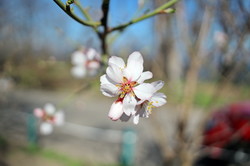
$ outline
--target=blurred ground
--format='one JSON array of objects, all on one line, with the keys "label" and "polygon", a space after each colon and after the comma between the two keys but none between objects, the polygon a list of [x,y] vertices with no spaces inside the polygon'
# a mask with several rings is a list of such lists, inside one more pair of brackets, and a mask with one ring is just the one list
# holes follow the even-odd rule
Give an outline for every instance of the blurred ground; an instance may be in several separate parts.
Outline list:
[{"label": "blurred ground", "polygon": [[[7,153],[7,163],[12,166],[19,165],[23,162],[26,163],[31,163],[32,166],[44,163],[43,165],[58,165],[58,163],[52,160],[51,162],[46,158],[36,155],[29,157],[31,155],[21,152],[19,146],[23,147],[27,146],[27,134],[26,127],[27,115],[31,113],[35,107],[43,107],[44,103],[51,102],[58,106],[63,106],[62,101],[67,104],[62,107],[65,112],[67,125],[56,128],[54,133],[48,136],[39,136],[39,145],[42,149],[54,151],[73,159],[91,163],[90,165],[101,164],[118,164],[121,150],[122,130],[129,128],[133,129],[138,134],[135,152],[135,162],[139,165],[159,165],[162,158],[159,145],[156,141],[158,132],[156,128],[157,125],[162,125],[169,135],[175,131],[173,125],[176,119],[176,109],[166,105],[161,108],[154,111],[152,118],[157,118],[159,124],[155,125],[151,119],[140,119],[139,125],[133,125],[131,120],[127,123],[118,121],[113,123],[107,116],[110,106],[114,99],[105,97],[100,93],[94,90],[90,90],[83,92],[79,95],[72,98],[69,98],[70,92],[58,92],[35,90],[15,90],[1,95],[0,118],[0,135],[4,137],[14,148]],[[197,114],[198,115],[192,117],[197,120],[202,114]],[[170,143],[174,143],[174,140],[169,140]],[[194,124],[198,121],[193,120]],[[67,98],[70,102],[66,102]]]},{"label": "blurred ground", "polygon": [[60,163],[60,162],[49,159],[42,156],[36,155],[29,153],[23,153],[25,152],[17,148],[13,148],[9,151],[9,155],[7,155],[5,163],[6,162],[8,165],[13,166],[18,166],[23,165],[30,166],[28,165],[42,166],[46,165],[47,166],[63,166],[66,164]]}]

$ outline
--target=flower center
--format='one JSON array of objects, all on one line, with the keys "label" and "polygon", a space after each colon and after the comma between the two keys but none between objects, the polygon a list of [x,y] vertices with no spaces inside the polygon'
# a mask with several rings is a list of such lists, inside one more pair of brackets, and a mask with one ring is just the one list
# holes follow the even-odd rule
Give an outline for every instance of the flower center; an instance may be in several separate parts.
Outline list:
[{"label": "flower center", "polygon": [[121,88],[123,92],[124,91],[126,93],[128,93],[132,91],[132,85],[128,83],[124,83],[126,84],[123,84]]},{"label": "flower center", "polygon": [[133,87],[137,85],[137,82],[133,81],[132,82],[130,81],[125,77],[123,77],[123,83],[116,85],[119,87],[120,87],[121,92],[120,94],[120,98],[124,98],[126,94],[131,93],[131,91],[134,96],[133,90]]},{"label": "flower center", "polygon": [[45,113],[44,114],[42,118],[43,121],[54,121],[54,117]]}]

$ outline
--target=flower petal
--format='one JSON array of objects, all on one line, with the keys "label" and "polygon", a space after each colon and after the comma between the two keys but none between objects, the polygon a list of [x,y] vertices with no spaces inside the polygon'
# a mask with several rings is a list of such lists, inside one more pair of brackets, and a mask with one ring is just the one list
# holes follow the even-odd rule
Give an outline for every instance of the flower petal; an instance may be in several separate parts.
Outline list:
[{"label": "flower petal", "polygon": [[133,123],[137,125],[139,122],[139,114],[135,115],[134,114]]},{"label": "flower petal", "polygon": [[137,105],[136,108],[136,112],[134,116],[132,117],[134,117],[133,122],[134,124],[138,124],[139,122],[139,118],[142,117],[146,117],[145,114],[146,110],[145,112],[145,104],[143,103],[144,104]]},{"label": "flower petal", "polygon": [[164,81],[158,80],[160,81],[156,81],[151,83],[155,88],[156,91],[160,90],[164,85]]},{"label": "flower petal", "polygon": [[106,74],[105,74],[101,76],[100,79],[101,85],[104,84],[115,84],[113,85],[117,84],[109,78],[108,78]]},{"label": "flower petal", "polygon": [[125,69],[124,70],[124,76],[130,81],[137,81],[137,80],[140,76],[142,74],[143,68],[143,60],[142,55],[138,52],[133,52],[128,58],[127,65]]},{"label": "flower petal", "polygon": [[84,65],[86,61],[86,58],[82,51],[75,51],[72,55],[72,60],[71,58],[72,64],[77,65]]},{"label": "flower petal", "polygon": [[135,98],[135,97],[130,94],[127,94],[124,99],[123,102],[123,109],[125,114],[129,116],[135,112],[135,107],[137,103],[136,99]]},{"label": "flower petal", "polygon": [[44,108],[45,112],[49,115],[54,115],[54,114],[56,110],[56,109],[53,104],[49,103],[48,103],[46,104],[45,104]]},{"label": "flower petal", "polygon": [[111,106],[110,110],[108,115],[111,120],[115,121],[117,120],[122,116],[123,112],[123,106],[121,101],[115,101]]},{"label": "flower petal", "polygon": [[150,100],[151,101],[153,106],[158,107],[162,106],[163,105],[167,102],[166,99],[166,95],[162,93],[155,93]]},{"label": "flower petal", "polygon": [[145,80],[150,79],[154,76],[153,75],[152,72],[148,71],[144,72],[143,72],[140,77],[137,81],[137,83],[143,83]]},{"label": "flower petal", "polygon": [[119,89],[119,88],[112,84],[101,84],[101,88],[100,89],[103,94],[104,95],[108,97],[114,97],[118,95]]},{"label": "flower petal", "polygon": [[145,83],[141,84],[133,88],[133,90],[136,96],[143,101],[148,100],[149,100],[151,96],[152,96],[155,91],[155,90],[154,86],[148,83]]},{"label": "flower petal", "polygon": [[58,125],[59,126],[63,124],[64,122],[64,117],[65,119],[64,114],[64,112],[62,111],[57,111],[55,114],[54,119],[55,117],[55,125]]},{"label": "flower petal", "polygon": [[37,117],[41,118],[44,114],[43,110],[40,108],[35,108],[34,111],[34,115]]},{"label": "flower petal", "polygon": [[122,58],[115,56],[111,56],[108,62],[108,65],[117,65],[119,68],[124,69],[125,67],[125,63]]},{"label": "flower petal", "polygon": [[92,48],[89,48],[86,54],[86,55],[88,59],[89,60],[93,60],[97,54],[96,50]]},{"label": "flower petal", "polygon": [[53,129],[53,128],[52,124],[44,122],[44,124],[43,122],[40,126],[40,133],[44,135],[48,135],[52,133]]},{"label": "flower petal", "polygon": [[88,69],[92,69],[97,70],[99,67],[100,69],[100,63],[97,61],[90,61],[89,63],[88,61],[87,67]]},{"label": "flower petal", "polygon": [[117,83],[122,83],[123,81],[123,76],[122,71],[118,66],[114,65],[110,66],[106,69],[107,76],[113,81]]},{"label": "flower petal", "polygon": [[84,78],[86,75],[86,68],[84,66],[80,66],[78,65],[79,66],[75,66],[71,69],[71,73],[74,77],[79,78]]}]

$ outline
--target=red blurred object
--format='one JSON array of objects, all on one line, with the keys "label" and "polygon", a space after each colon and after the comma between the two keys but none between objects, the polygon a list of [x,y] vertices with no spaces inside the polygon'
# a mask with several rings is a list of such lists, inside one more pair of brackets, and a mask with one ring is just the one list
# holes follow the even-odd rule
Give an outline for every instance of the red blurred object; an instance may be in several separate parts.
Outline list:
[{"label": "red blurred object", "polygon": [[250,101],[247,101],[243,102],[235,103],[219,109],[212,115],[212,117],[209,121],[204,132],[204,134],[203,145],[208,146],[210,146],[222,148],[229,144],[232,141],[239,140],[246,141],[250,141]]}]

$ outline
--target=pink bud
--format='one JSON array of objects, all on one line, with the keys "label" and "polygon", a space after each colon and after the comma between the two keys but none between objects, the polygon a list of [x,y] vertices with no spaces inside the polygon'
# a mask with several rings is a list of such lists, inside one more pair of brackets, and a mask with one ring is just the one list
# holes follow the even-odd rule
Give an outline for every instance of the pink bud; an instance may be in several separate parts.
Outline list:
[{"label": "pink bud", "polygon": [[122,116],[123,112],[123,106],[121,101],[115,101],[111,106],[110,110],[108,115],[111,120],[115,121],[117,120]]},{"label": "pink bud", "polygon": [[37,117],[41,118],[44,114],[43,110],[39,108],[35,108],[34,111],[34,115]]},{"label": "pink bud", "polygon": [[98,69],[100,67],[100,63],[97,61],[89,61],[87,65],[88,68],[91,69]]}]

